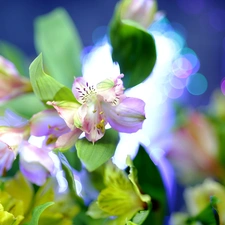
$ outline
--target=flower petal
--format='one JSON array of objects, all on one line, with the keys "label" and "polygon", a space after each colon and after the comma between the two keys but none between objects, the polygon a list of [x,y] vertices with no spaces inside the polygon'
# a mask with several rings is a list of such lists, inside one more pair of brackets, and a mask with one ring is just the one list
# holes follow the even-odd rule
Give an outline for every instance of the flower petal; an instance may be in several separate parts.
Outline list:
[{"label": "flower petal", "polygon": [[8,100],[15,97],[27,92],[31,92],[32,91],[32,87],[29,80],[27,78],[20,76],[14,65],[9,61],[1,56],[0,57],[0,102],[5,102],[3,101]]},{"label": "flower petal", "polygon": [[65,150],[71,148],[75,143],[77,139],[78,139],[82,132],[82,130],[78,129],[74,129],[73,131],[66,133],[62,135],[57,139],[56,143],[55,148],[57,148],[61,150]]},{"label": "flower petal", "polygon": [[53,173],[55,168],[54,163],[52,159],[49,154],[49,151],[43,148],[39,148],[33,145],[26,141],[24,141],[19,150],[20,152],[20,167],[21,171],[27,179],[34,183],[38,185],[42,185],[45,181],[47,177],[50,173]]},{"label": "flower petal", "polygon": [[15,155],[13,151],[4,143],[0,141],[0,176],[2,176],[4,172],[4,171],[8,171],[10,169],[15,158]]},{"label": "flower petal", "polygon": [[52,105],[57,111],[60,117],[63,118],[67,125],[70,129],[74,129],[74,115],[76,111],[80,106],[80,105],[74,102],[60,101],[55,102],[57,101],[49,102],[48,100],[47,104],[50,105]]},{"label": "flower petal", "polygon": [[144,107],[145,107],[145,103],[141,99],[128,97],[122,100],[122,102],[116,106],[112,106],[108,104],[102,104],[104,110],[106,115],[107,120],[113,129],[114,129],[120,132],[131,133],[133,133],[137,131],[142,128],[142,125],[145,118]]},{"label": "flower petal", "polygon": [[84,97],[88,95],[93,92],[95,92],[95,90],[94,86],[89,84],[83,77],[79,77],[75,79],[73,84],[72,91],[74,95],[78,101],[79,102],[82,104],[84,103]]},{"label": "flower petal", "polygon": [[124,97],[124,90],[123,81],[120,79],[123,77],[123,73],[116,78],[114,79],[106,79],[101,82],[97,84],[97,94],[101,96],[105,102],[108,102],[114,104],[112,105],[117,105]]},{"label": "flower petal", "polygon": [[15,149],[22,141],[24,137],[24,132],[26,131],[27,127],[14,127],[16,128],[10,127],[0,127],[0,140],[8,145],[13,149]]},{"label": "flower petal", "polygon": [[30,121],[31,135],[40,136],[50,135],[51,134],[57,137],[64,133],[69,132],[70,129],[67,126],[64,120],[60,117],[56,110],[52,109],[48,109],[38,113],[33,116]]},{"label": "flower petal", "polygon": [[82,105],[76,113],[74,118],[75,120],[75,126],[79,125],[79,127],[84,133],[85,131],[85,135],[88,140],[94,142],[98,140],[104,135],[105,131],[105,127],[106,123],[105,116],[100,105],[98,104],[93,104],[89,106],[88,107],[85,103],[84,105]]}]

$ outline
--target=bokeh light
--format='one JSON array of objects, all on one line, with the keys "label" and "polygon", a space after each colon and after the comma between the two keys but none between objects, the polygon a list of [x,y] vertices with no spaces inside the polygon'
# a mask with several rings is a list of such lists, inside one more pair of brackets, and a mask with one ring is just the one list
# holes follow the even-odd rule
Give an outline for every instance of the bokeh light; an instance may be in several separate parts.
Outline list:
[{"label": "bokeh light", "polygon": [[204,75],[200,74],[201,73],[197,73],[193,75],[192,75],[187,79],[187,83],[186,87],[190,94],[191,93],[193,95],[200,95],[202,94],[207,90],[208,84],[207,80]]}]

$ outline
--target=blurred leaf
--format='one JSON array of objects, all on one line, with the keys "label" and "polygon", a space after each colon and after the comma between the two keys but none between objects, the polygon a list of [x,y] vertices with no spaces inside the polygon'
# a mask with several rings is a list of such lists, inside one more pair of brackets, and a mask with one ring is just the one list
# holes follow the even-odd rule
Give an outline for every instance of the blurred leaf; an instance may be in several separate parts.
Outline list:
[{"label": "blurred leaf", "polygon": [[58,8],[48,14],[43,16],[41,16],[35,20],[35,44],[37,52],[42,52],[44,56],[47,70],[56,80],[70,88],[71,88],[74,78],[81,75],[81,64],[80,55],[82,47],[81,41],[79,37],[78,33],[70,17],[66,11],[62,8]]},{"label": "blurred leaf", "polygon": [[147,217],[148,217],[150,210],[144,210],[146,211],[141,211],[136,214],[132,220],[133,223],[139,225],[143,224]]},{"label": "blurred leaf", "polygon": [[23,225],[38,225],[39,218],[44,210],[50,206],[54,204],[54,202],[47,202],[47,203],[40,205],[36,207],[35,208],[32,213],[32,219],[30,220],[31,221]]},{"label": "blurred leaf", "polygon": [[62,168],[65,173],[66,180],[67,180],[69,188],[71,195],[76,202],[82,207],[84,206],[84,204],[83,199],[78,196],[77,194],[75,180],[72,170],[72,169],[69,163],[66,158],[63,154],[64,153],[58,152],[58,155],[61,162]]},{"label": "blurred leaf", "polygon": [[217,205],[218,199],[216,197],[212,196],[211,199],[209,206],[207,207],[200,213],[194,218],[195,220],[200,222],[204,225],[219,225],[219,216],[215,208],[216,203]]},{"label": "blurred leaf", "polygon": [[23,117],[27,118],[27,119],[31,118],[34,114],[43,110],[46,109],[46,108],[42,102],[32,93],[27,93],[29,94],[25,94],[18,97],[10,100],[2,105],[1,106],[1,110],[5,111],[5,109],[9,109]]},{"label": "blurred leaf", "polygon": [[105,219],[93,219],[89,216],[85,213],[87,212],[81,211],[73,220],[73,224],[78,225],[103,225],[107,224],[105,223]]},{"label": "blurred leaf", "polygon": [[121,72],[125,75],[123,79],[126,88],[132,87],[142,82],[149,76],[152,71],[156,61],[156,50],[154,40],[152,36],[145,30],[136,23],[129,20],[125,20],[121,21],[119,16],[120,12],[120,7],[117,7],[115,13],[114,17],[111,22],[110,27],[110,39],[113,50],[112,55],[113,61],[119,62]]},{"label": "blurred leaf", "polygon": [[118,133],[114,130],[110,129],[111,130],[106,130],[106,132],[102,139],[94,143],[94,144],[90,142],[85,138],[77,140],[76,144],[75,145],[77,149],[78,155],[78,156],[85,165],[88,171],[92,171],[96,169],[112,157],[114,153],[119,139],[118,137]]},{"label": "blurred leaf", "polygon": [[30,78],[33,89],[34,92],[39,99],[45,102],[54,100],[57,101],[64,100],[73,101],[77,102],[71,90],[55,80],[55,79],[45,73],[43,69],[42,54],[41,54],[31,63],[30,68]]},{"label": "blurred leaf", "polygon": [[77,152],[75,148],[73,148],[69,150],[64,152],[63,153],[66,158],[71,166],[76,170],[79,171],[81,171],[82,167],[82,165],[80,159],[78,157]]},{"label": "blurred leaf", "polygon": [[29,76],[28,67],[28,60],[25,56],[24,54],[20,49],[13,45],[4,41],[0,41],[0,55],[1,55],[6,58],[13,63],[21,75],[26,75],[27,77]]},{"label": "blurred leaf", "polygon": [[129,221],[125,224],[128,225],[139,225],[131,221]]},{"label": "blurred leaf", "polygon": [[151,195],[152,209],[144,224],[162,225],[165,217],[167,213],[167,199],[166,190],[160,173],[156,165],[154,164],[145,150],[141,145],[137,154],[137,155],[133,161],[134,165],[136,168],[138,172],[138,181],[141,189],[143,193]]}]

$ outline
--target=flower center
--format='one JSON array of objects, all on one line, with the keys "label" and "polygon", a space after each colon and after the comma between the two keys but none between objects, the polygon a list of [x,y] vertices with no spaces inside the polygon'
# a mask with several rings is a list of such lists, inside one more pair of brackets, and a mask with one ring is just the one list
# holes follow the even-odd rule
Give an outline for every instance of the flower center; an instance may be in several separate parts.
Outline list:
[{"label": "flower center", "polygon": [[80,98],[82,102],[82,104],[83,104],[87,103],[85,104],[96,102],[97,98],[97,93],[93,85],[91,86],[90,87],[87,81],[86,84],[86,85],[81,88],[77,87],[76,89],[77,89],[80,95]]}]

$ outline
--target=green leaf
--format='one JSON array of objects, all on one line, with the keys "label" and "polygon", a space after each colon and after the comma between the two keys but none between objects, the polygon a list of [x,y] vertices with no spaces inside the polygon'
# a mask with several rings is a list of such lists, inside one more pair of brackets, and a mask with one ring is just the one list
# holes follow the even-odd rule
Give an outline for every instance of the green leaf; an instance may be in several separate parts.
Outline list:
[{"label": "green leaf", "polygon": [[55,101],[67,100],[76,102],[76,100],[71,90],[55,80],[55,79],[48,75],[44,72],[43,67],[42,54],[40,54],[31,64],[29,70],[30,68],[30,78],[34,93],[35,93],[38,98],[44,102],[56,100]]},{"label": "green leaf", "polygon": [[143,210],[145,211],[141,211],[136,214],[132,220],[132,222],[138,225],[144,224],[142,223],[145,221],[149,214],[150,210]]},{"label": "green leaf", "polygon": [[81,65],[80,56],[82,45],[77,31],[70,17],[66,11],[62,8],[58,8],[46,15],[38,17],[35,22],[35,46],[38,53],[42,52],[46,60],[46,66],[47,70],[56,80],[70,88],[71,88],[75,76],[81,76]]},{"label": "green leaf", "polygon": [[167,201],[166,190],[160,173],[156,165],[154,164],[145,150],[141,145],[139,149],[138,153],[133,162],[138,172],[138,181],[140,186],[143,193],[148,194],[151,196],[152,208],[150,213],[146,220],[143,224],[150,224],[159,225],[163,224],[164,219],[167,213],[167,207],[168,209]]},{"label": "green leaf", "polygon": [[[8,101],[2,105],[0,111],[2,110],[4,111],[7,109],[9,109],[13,111],[21,116],[29,119],[30,118],[36,113],[41,111],[42,110],[46,109],[46,108],[42,102],[36,97],[34,93],[29,93],[16,97],[18,98],[12,99]],[[23,106],[25,106],[24,103],[26,103],[26,107]]]},{"label": "green leaf", "polygon": [[69,164],[69,163],[66,158],[63,154],[64,153],[58,152],[58,155],[61,162],[62,168],[65,173],[66,180],[67,180],[70,192],[71,195],[76,202],[82,207],[84,206],[84,204],[83,199],[78,196],[77,194],[75,181],[74,176],[72,170],[72,169]]},{"label": "green leaf", "polygon": [[47,202],[47,203],[40,205],[36,207],[35,208],[32,213],[32,217],[31,220],[27,223],[24,225],[38,225],[39,218],[44,210],[50,206],[54,204],[54,202]]},{"label": "green leaf", "polygon": [[78,225],[105,225],[106,223],[105,224],[105,219],[93,219],[89,216],[87,214],[85,211],[81,211],[77,216],[75,216],[73,220],[73,224]]},{"label": "green leaf", "polygon": [[128,225],[139,225],[131,221],[129,221],[125,224]]},{"label": "green leaf", "polygon": [[86,138],[80,139],[76,142],[75,146],[76,146],[78,152],[78,156],[85,165],[88,171],[92,171],[96,169],[111,158],[112,157],[114,153],[119,139],[118,137],[118,133],[114,130],[110,129],[111,130],[106,130],[106,132],[103,138],[93,144],[93,143],[89,142]]},{"label": "green leaf", "polygon": [[152,36],[148,32],[142,28],[136,23],[129,20],[119,20],[117,16],[115,16],[111,23],[110,30],[110,36],[111,44],[113,49],[112,54],[113,61],[119,62],[121,72],[125,75],[123,79],[125,87],[128,88],[135,86],[143,81],[149,76],[152,71],[156,61],[156,50],[154,40]]},{"label": "green leaf", "polygon": [[64,156],[65,156],[69,163],[75,170],[80,171],[82,170],[82,165],[80,159],[78,157],[77,152],[75,148],[76,147],[71,148],[70,150],[63,152]]},{"label": "green leaf", "polygon": [[200,213],[195,217],[194,216],[194,220],[199,221],[204,225],[219,225],[219,216],[217,210],[215,208],[218,201],[218,199],[214,196],[212,196],[210,202],[210,204]]},{"label": "green leaf", "polygon": [[20,49],[13,45],[4,41],[0,41],[0,55],[1,55],[6,58],[13,63],[21,75],[25,75],[28,76],[28,60],[25,56],[24,54]]}]

